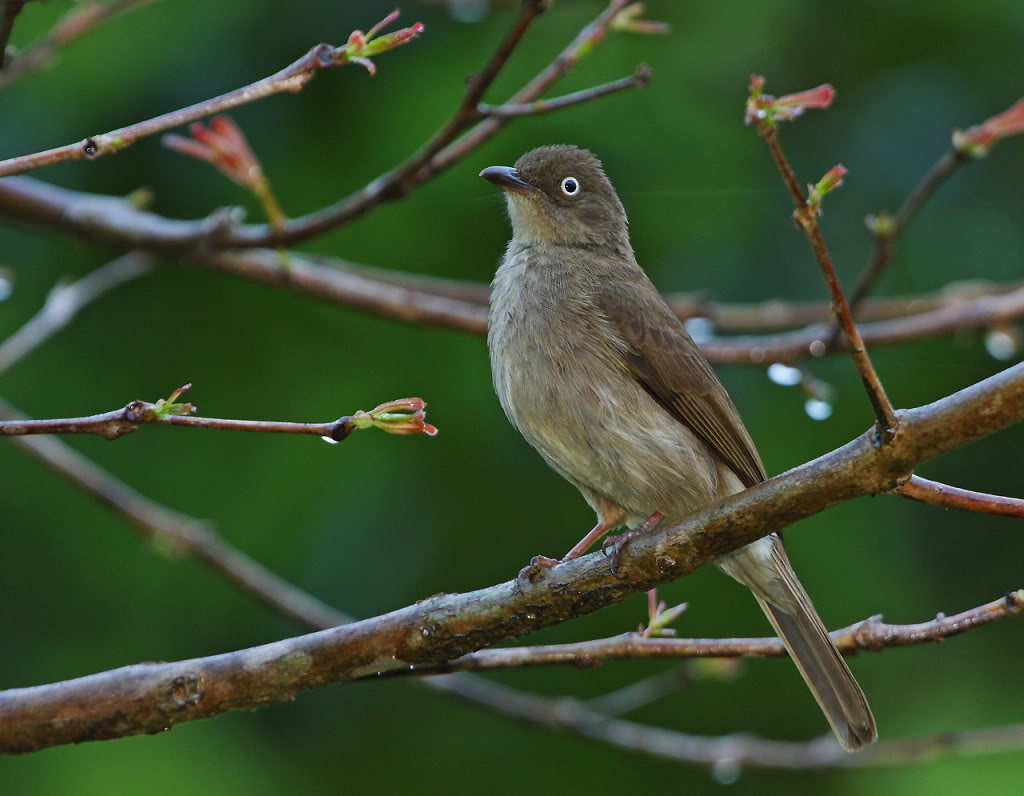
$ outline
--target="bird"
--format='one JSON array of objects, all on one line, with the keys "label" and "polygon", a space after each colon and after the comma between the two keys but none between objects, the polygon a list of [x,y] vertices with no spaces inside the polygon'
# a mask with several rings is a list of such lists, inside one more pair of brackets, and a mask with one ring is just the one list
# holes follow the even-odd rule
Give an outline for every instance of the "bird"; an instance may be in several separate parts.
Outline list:
[{"label": "bird", "polygon": [[[583,555],[597,540],[621,526],[632,529],[618,539],[627,539],[663,521],[672,522],[768,478],[762,460],[732,400],[696,344],[636,260],[630,241],[626,212],[599,159],[588,150],[569,145],[538,147],[521,156],[513,167],[490,166],[479,175],[503,189],[513,234],[492,282],[488,322],[488,345],[494,388],[508,420],[554,470],[578,489],[597,515],[597,525],[560,560],[536,555],[523,573],[532,581],[546,568]],[[864,693],[830,637],[788,560],[780,535],[776,532],[714,561],[721,570],[749,588],[783,642],[844,750],[853,751],[877,739],[876,724]]]}]

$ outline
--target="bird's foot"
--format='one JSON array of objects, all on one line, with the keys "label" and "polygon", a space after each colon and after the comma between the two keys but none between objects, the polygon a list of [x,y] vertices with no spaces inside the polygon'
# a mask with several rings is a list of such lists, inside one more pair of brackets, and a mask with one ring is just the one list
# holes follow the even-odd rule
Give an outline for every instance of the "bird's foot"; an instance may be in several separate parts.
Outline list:
[{"label": "bird's foot", "polygon": [[622,556],[626,548],[632,540],[652,530],[665,517],[662,512],[656,511],[640,524],[633,529],[614,537],[609,536],[605,538],[602,544],[602,551],[610,560],[610,570],[613,575],[618,577]]},{"label": "bird's foot", "polygon": [[657,590],[653,589],[648,592],[648,623],[645,627],[641,625],[638,630],[643,637],[669,637],[676,636],[676,631],[668,626],[687,609],[688,604],[684,603],[668,608],[666,602],[657,600]]},{"label": "bird's foot", "polygon": [[529,564],[521,569],[516,578],[516,585],[517,591],[522,591],[523,584],[535,582],[545,570],[562,563],[560,560],[540,555],[536,555],[531,560]]}]

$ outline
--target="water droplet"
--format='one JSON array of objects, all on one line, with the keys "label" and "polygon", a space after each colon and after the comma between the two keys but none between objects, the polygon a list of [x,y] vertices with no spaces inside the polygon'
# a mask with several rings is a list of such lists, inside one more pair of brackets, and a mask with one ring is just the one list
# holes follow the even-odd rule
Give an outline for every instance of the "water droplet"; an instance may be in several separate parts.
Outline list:
[{"label": "water droplet", "polygon": [[715,330],[713,321],[705,317],[698,316],[687,319],[683,324],[695,343],[707,342],[713,338]]},{"label": "water droplet", "polygon": [[322,440],[330,444],[335,445],[333,444],[338,444],[339,441],[330,437],[325,435],[321,437]]},{"label": "water droplet", "polygon": [[780,363],[773,363],[767,370],[767,374],[770,380],[776,384],[783,386],[793,386],[798,384],[802,381],[803,375],[800,369]]},{"label": "water droplet", "polygon": [[806,414],[812,419],[820,421],[828,419],[832,414],[832,406],[829,402],[814,398],[810,398],[805,402],[804,406]]},{"label": "water droplet", "polygon": [[822,357],[826,352],[826,347],[825,342],[819,339],[816,339],[810,343],[808,349],[810,354],[815,357]]},{"label": "water droplet", "polygon": [[1018,341],[1010,330],[1000,328],[989,331],[985,338],[985,347],[989,355],[996,359],[1003,360],[1007,360],[1013,357],[1018,348]]},{"label": "water droplet", "polygon": [[712,767],[711,774],[717,783],[723,785],[731,785],[736,783],[740,778],[742,772],[740,767],[736,760],[732,758],[724,758],[716,760]]}]

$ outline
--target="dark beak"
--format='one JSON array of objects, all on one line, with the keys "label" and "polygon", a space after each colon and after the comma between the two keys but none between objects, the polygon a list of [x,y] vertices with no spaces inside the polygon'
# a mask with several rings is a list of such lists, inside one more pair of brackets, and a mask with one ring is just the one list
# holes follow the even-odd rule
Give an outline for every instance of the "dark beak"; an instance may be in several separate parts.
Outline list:
[{"label": "dark beak", "polygon": [[532,192],[538,190],[534,186],[522,179],[515,168],[502,166],[493,166],[483,169],[478,175],[505,189],[520,192]]}]

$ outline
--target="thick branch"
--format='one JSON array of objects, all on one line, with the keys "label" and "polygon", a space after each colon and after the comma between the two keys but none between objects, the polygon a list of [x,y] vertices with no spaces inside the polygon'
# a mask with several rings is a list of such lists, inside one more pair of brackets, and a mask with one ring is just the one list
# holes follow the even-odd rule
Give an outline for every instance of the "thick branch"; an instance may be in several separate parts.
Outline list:
[{"label": "thick branch", "polygon": [[[149,539],[196,557],[279,612],[313,629],[333,627],[351,620],[280,579],[226,543],[203,523],[158,505],[105,472],[58,439],[46,437],[22,437],[13,442],[127,517]],[[591,727],[590,738],[617,748],[632,749],[646,755],[661,756],[663,747],[645,742],[652,737],[671,739],[672,761],[690,764],[734,765],[731,757],[715,757],[722,752],[736,753],[735,740],[702,738],[625,722],[609,723],[609,712],[624,712],[689,678],[676,672],[633,685],[608,697],[589,701],[583,706],[571,699],[546,700],[465,674],[424,678],[417,682],[435,691],[458,697],[480,707],[549,728],[573,731],[577,727]],[[928,754],[973,751],[979,738],[986,741],[985,751],[993,751],[993,742],[1013,748],[1024,742],[1024,735],[1005,729],[968,732],[951,741],[948,735],[907,741],[885,742],[870,749],[871,760],[877,763],[899,763]],[[788,756],[779,758],[775,742],[743,737],[743,763],[754,765],[759,758],[770,767],[792,766],[792,760],[801,760],[800,765],[849,765],[855,759],[838,753],[838,747],[828,741],[784,745]],[[924,641],[936,631],[966,630],[965,616],[973,614],[979,618],[968,626],[977,627],[999,616],[1001,605],[1009,606],[1014,596],[945,620],[922,624]],[[841,644],[857,643],[858,635],[849,631],[868,625],[872,636],[884,638],[886,626],[869,620],[837,635]],[[705,750],[701,755],[688,758],[681,753],[685,749]],[[465,656],[462,660],[491,653],[485,651]],[[770,654],[782,653],[777,644]]]},{"label": "thick branch", "polygon": [[969,511],[994,514],[1024,518],[1024,499],[981,493],[944,484],[914,475],[894,490],[895,493],[914,500],[937,505]]},{"label": "thick branch", "polygon": [[660,583],[677,579],[719,556],[844,500],[885,491],[921,462],[1022,419],[1024,415],[1024,363],[932,404],[900,413],[901,432],[888,446],[878,447],[871,431],[837,450],[691,516],[679,524],[636,539],[616,579],[600,552],[549,569],[541,582],[517,588],[515,580],[466,594],[438,595],[389,614],[316,633],[227,654],[172,663],[140,664],[55,685],[10,690],[0,695],[0,749],[26,751],[59,744],[165,730],[173,724],[290,699],[299,692],[331,683],[407,667],[440,663],[601,608]]}]

